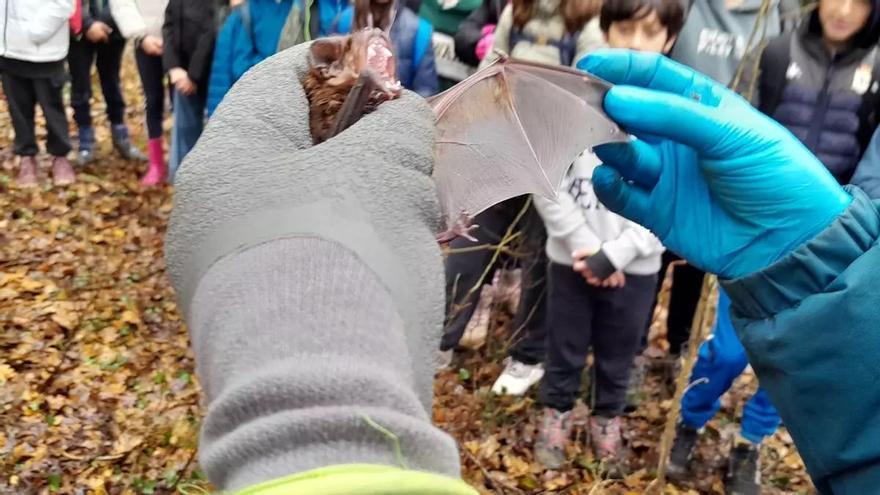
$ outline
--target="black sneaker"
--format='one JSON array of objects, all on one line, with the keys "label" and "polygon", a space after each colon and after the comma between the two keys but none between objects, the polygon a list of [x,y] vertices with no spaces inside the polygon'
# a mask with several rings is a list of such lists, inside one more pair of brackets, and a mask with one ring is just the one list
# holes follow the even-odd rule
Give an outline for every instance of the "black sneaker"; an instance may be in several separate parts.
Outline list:
[{"label": "black sneaker", "polygon": [[668,477],[674,481],[681,481],[687,476],[690,465],[699,436],[699,430],[695,428],[679,423],[676,428],[676,436],[671,451],[667,471]]},{"label": "black sneaker", "polygon": [[761,491],[760,487],[759,452],[759,446],[752,444],[739,444],[732,449],[727,473],[724,481],[726,495],[760,495]]}]

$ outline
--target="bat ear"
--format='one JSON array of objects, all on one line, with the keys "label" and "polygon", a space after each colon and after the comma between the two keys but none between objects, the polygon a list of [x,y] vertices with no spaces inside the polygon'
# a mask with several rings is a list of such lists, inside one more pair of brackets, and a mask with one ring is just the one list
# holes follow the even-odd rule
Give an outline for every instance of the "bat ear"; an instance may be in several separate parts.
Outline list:
[{"label": "bat ear", "polygon": [[330,37],[315,40],[310,47],[310,61],[312,66],[324,70],[328,70],[335,64],[341,60],[345,51],[345,37]]}]

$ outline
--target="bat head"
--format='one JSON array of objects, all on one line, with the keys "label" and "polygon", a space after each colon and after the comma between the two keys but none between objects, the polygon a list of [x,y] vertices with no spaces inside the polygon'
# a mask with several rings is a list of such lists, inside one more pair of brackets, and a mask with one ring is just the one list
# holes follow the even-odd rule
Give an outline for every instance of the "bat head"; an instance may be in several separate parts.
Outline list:
[{"label": "bat head", "polygon": [[367,68],[372,69],[380,78],[385,89],[391,93],[399,93],[400,87],[397,76],[396,63],[390,40],[382,30],[373,28],[360,30],[348,36],[334,37],[319,39],[312,43],[310,54],[310,65],[327,86],[346,86],[356,79]]}]

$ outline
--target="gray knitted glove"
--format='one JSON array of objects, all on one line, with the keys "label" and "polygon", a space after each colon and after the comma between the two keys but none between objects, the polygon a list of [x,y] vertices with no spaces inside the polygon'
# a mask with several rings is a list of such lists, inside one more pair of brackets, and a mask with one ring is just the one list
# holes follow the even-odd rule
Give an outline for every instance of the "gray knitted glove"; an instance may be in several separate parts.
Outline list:
[{"label": "gray knitted glove", "polygon": [[[246,74],[225,98],[175,178],[177,189],[166,245],[168,268],[190,329],[199,375],[208,407],[200,445],[200,462],[217,488],[231,489],[322,466],[347,463],[388,464],[458,476],[458,455],[453,440],[430,424],[433,370],[431,361],[439,339],[444,304],[442,258],[434,237],[440,220],[432,178],[433,118],[428,105],[412,92],[384,105],[335,138],[313,148],[309,134],[307,99],[299,82],[306,72],[308,45],[300,45],[272,57]],[[382,428],[398,436],[398,444]]]}]

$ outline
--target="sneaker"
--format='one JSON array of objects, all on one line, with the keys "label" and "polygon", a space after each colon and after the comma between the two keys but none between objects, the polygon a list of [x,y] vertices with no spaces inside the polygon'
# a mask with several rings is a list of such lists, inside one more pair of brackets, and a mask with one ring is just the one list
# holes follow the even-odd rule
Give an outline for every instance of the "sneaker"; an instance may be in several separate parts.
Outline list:
[{"label": "sneaker", "polygon": [[599,416],[592,416],[590,419],[590,438],[592,447],[597,458],[602,459],[616,460],[620,458],[623,444],[622,440],[621,425],[621,418],[617,416],[610,418]]},{"label": "sneaker", "polygon": [[559,469],[566,461],[565,446],[572,432],[572,423],[571,419],[572,411],[562,412],[552,408],[545,408],[535,445],[534,455],[536,460],[549,469]]},{"label": "sneaker", "polygon": [[76,178],[75,173],[67,157],[63,156],[57,156],[53,158],[52,171],[53,183],[57,186],[65,186],[74,183]]},{"label": "sneaker", "polygon": [[495,287],[496,298],[499,305],[506,308],[511,314],[516,315],[518,311],[521,294],[521,287],[522,269],[515,269],[513,270],[500,270],[496,272],[493,284]]},{"label": "sneaker", "polygon": [[491,318],[494,293],[492,286],[487,284],[482,287],[477,305],[471,317],[466,326],[458,345],[467,349],[476,350],[482,347],[485,343],[488,335]]},{"label": "sneaker", "polygon": [[435,356],[434,360],[435,370],[438,371],[450,369],[454,355],[454,349],[449,349],[447,350],[437,350]]},{"label": "sneaker", "polygon": [[667,469],[667,475],[674,481],[682,481],[688,473],[695,449],[699,436],[699,430],[679,422],[676,428],[676,436],[671,451]]},{"label": "sneaker", "polygon": [[501,374],[493,385],[492,392],[499,395],[522,396],[533,385],[539,382],[544,374],[544,365],[540,363],[533,365],[526,364],[509,357],[505,359],[505,367]]},{"label": "sneaker", "polygon": [[37,159],[31,156],[24,156],[19,159],[18,166],[18,175],[15,179],[16,184],[20,187],[37,187]]},{"label": "sneaker", "polygon": [[641,355],[637,355],[634,360],[630,371],[626,399],[625,412],[628,413],[634,412],[640,404],[643,398],[642,388],[643,388],[646,376],[647,364],[647,358]]},{"label": "sneaker", "polygon": [[82,127],[78,129],[79,142],[76,159],[78,165],[83,166],[95,160],[95,154],[94,149],[95,139],[94,128],[89,126],[90,127]]},{"label": "sneaker", "polygon": [[118,151],[123,158],[127,160],[143,161],[147,161],[148,159],[138,148],[131,143],[127,126],[124,124],[119,124],[112,127],[112,139],[114,148]]},{"label": "sneaker", "polygon": [[736,445],[731,452],[729,464],[726,476],[724,482],[726,495],[760,495],[761,491],[760,486],[760,471],[759,467],[760,463],[759,446],[748,442]]}]

